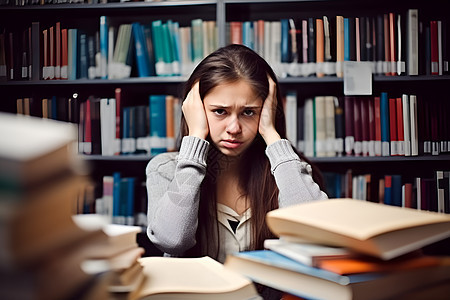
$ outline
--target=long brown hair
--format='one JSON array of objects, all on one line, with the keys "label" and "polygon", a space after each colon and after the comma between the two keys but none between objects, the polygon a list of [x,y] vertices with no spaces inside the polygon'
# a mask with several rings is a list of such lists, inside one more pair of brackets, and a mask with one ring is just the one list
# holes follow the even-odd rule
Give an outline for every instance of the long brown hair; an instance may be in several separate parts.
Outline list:
[{"label": "long brown hair", "polygon": [[[286,126],[281,93],[275,73],[265,60],[252,50],[242,45],[233,44],[219,49],[207,56],[195,69],[185,84],[183,100],[187,95],[194,83],[199,82],[199,92],[202,100],[215,87],[221,84],[237,82],[243,80],[252,86],[255,95],[265,101],[269,91],[268,75],[272,78],[277,87],[277,105],[275,127],[281,138],[286,138]],[[240,166],[239,181],[245,197],[249,200],[251,212],[251,240],[250,249],[262,249],[264,240],[273,237],[265,222],[265,217],[268,211],[278,208],[278,189],[270,169],[270,163],[265,154],[266,144],[259,132],[253,143],[243,155]],[[206,253],[218,253],[219,245],[217,240],[211,240],[214,236],[218,237],[216,191],[216,178],[220,169],[217,162],[218,150],[212,146],[208,154],[207,165],[207,173],[202,184],[199,211],[197,235],[197,245],[190,251],[189,255],[206,255]],[[184,116],[182,116],[179,141],[188,134],[188,128]],[[321,179],[317,177],[316,182],[321,185]],[[307,159],[299,152],[300,158]]]}]

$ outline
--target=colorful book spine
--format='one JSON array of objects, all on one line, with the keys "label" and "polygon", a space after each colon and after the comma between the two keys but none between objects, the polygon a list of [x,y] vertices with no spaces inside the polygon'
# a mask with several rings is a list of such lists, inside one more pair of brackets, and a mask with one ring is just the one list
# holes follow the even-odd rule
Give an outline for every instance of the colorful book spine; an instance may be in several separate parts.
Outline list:
[{"label": "colorful book spine", "polygon": [[150,135],[151,139],[150,143],[151,147],[151,155],[155,155],[167,151],[167,144],[166,140],[167,136],[166,121],[166,105],[165,101],[166,99],[166,95],[150,95],[149,98],[150,122]]}]

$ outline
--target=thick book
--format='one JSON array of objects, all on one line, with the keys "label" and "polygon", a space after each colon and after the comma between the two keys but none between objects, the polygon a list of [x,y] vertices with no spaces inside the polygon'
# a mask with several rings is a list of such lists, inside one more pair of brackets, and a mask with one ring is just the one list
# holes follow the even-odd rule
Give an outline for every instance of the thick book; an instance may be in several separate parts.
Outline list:
[{"label": "thick book", "polygon": [[155,256],[139,258],[139,262],[143,267],[143,272],[145,276],[144,282],[138,290],[131,293],[131,299],[224,299],[262,299],[258,294],[254,285],[249,279],[237,272],[227,269],[220,263],[209,257],[188,258],[160,257]]},{"label": "thick book", "polygon": [[346,299],[385,299],[396,298],[407,292],[418,289],[422,289],[450,278],[448,265],[434,267],[418,268],[413,270],[392,272],[388,273],[373,272],[358,274],[342,275],[322,269],[308,266],[269,250],[256,250],[237,253],[228,256],[224,264],[225,268],[243,274],[256,282],[299,297],[310,299],[331,299],[335,300]]},{"label": "thick book", "polygon": [[311,202],[274,210],[267,214],[267,223],[271,231],[278,236],[296,236],[316,242],[330,245],[347,247],[356,251],[388,260],[410,252],[432,243],[450,237],[450,216],[431,212],[427,212],[352,199],[334,199],[328,200]]},{"label": "thick book", "polygon": [[74,168],[77,161],[73,159],[73,146],[77,138],[76,126],[73,124],[34,117],[26,118],[21,118],[12,114],[2,113],[0,116],[0,135],[3,141],[0,147],[0,185],[4,188],[14,191],[19,190],[24,187],[32,185],[49,178],[58,174]]}]

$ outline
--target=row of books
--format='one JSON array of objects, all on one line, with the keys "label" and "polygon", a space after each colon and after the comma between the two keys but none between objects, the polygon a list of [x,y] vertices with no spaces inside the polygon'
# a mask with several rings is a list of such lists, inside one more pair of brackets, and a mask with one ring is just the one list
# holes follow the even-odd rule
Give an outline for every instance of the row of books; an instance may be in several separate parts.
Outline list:
[{"label": "row of books", "polygon": [[419,9],[409,9],[404,13],[396,13],[392,12],[373,16],[325,16],[321,18],[313,17],[298,19],[293,18],[277,20],[233,21],[227,23],[227,35],[229,43],[243,44],[253,49],[266,59],[280,76],[316,76],[335,75],[343,78],[344,61],[361,61],[372,62],[372,73],[387,75],[442,75],[448,72],[447,25],[440,20],[420,18]]},{"label": "row of books", "polygon": [[244,251],[228,255],[224,264],[225,268],[246,276],[256,283],[271,287],[284,293],[283,299],[427,299],[446,299],[450,288],[450,277],[447,251],[439,255],[428,250],[430,245],[436,242],[441,242],[450,236],[449,222],[450,218],[446,215],[403,208],[351,199],[331,199],[306,203],[277,209],[268,213],[266,217],[269,228],[278,238],[264,241],[264,250]]},{"label": "row of books", "polygon": [[297,92],[287,92],[285,99],[285,107],[288,139],[309,157],[355,156],[402,156],[437,155],[449,152],[450,148],[449,124],[445,114],[448,109],[448,103],[444,101],[432,101],[416,95],[406,94],[397,95],[384,92],[376,96],[319,96],[309,97],[303,100],[298,98]]},{"label": "row of books", "polygon": [[411,178],[397,174],[375,175],[377,174],[355,174],[350,168],[346,173],[324,172],[324,176],[328,195],[331,198],[350,198],[391,205],[449,214],[450,212],[450,171],[446,170],[438,170],[433,177],[428,177],[424,176]]},{"label": "row of books", "polygon": [[140,154],[153,155],[163,152],[175,150],[175,139],[179,131],[179,123],[181,119],[181,106],[178,98],[171,95],[149,95],[148,100],[148,105],[122,106],[121,101],[121,89],[117,88],[115,92],[115,98],[100,98],[93,96],[88,97],[85,101],[81,101],[76,94],[70,98],[54,96],[50,98],[37,99],[33,98],[20,98],[16,100],[18,114],[28,115],[70,122],[78,124],[78,148],[80,154],[92,154],[109,156],[123,154]]},{"label": "row of books", "polygon": [[66,28],[59,22],[47,28],[42,28],[40,23],[36,22],[21,32],[17,30],[6,31],[0,32],[0,80],[38,80],[67,79],[71,80],[100,78],[105,79],[120,79],[134,77],[188,75],[202,58],[218,47],[216,22],[197,19],[192,20],[190,26],[180,27],[178,22],[157,20],[144,24],[137,22],[117,25],[111,24],[109,17],[101,16],[99,29],[93,35],[80,28]]},{"label": "row of books", "polygon": [[137,233],[141,231],[140,227],[109,224],[101,215],[75,215],[75,204],[90,180],[89,175],[73,150],[73,146],[77,139],[77,130],[75,125],[51,120],[1,113],[0,118],[0,135],[3,141],[0,146],[0,204],[2,213],[0,215],[0,299],[108,299],[116,292],[130,292],[137,288],[135,283],[139,278],[139,266],[135,267],[144,250],[136,244]]},{"label": "row of books", "polygon": [[125,177],[118,171],[110,175],[106,175],[102,177],[101,187],[99,185],[99,197],[95,198],[95,203],[88,208],[88,213],[93,213],[106,216],[109,221],[114,224],[131,225],[146,227],[147,225],[147,199],[146,186],[144,181],[140,182],[138,178],[134,177]]}]

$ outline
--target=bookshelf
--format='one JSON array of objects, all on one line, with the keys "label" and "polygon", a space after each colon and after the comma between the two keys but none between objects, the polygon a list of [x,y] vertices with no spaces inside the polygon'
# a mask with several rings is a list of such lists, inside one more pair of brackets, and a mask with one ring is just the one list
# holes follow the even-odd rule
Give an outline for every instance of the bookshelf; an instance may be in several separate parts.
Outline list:
[{"label": "bookshelf", "polygon": [[[397,2],[383,0],[371,3],[350,0],[336,1],[307,1],[293,0],[273,1],[231,0],[197,1],[168,1],[89,4],[85,3],[12,6],[0,6],[0,30],[23,32],[32,22],[39,22],[41,30],[60,22],[64,28],[78,28],[93,36],[99,29],[100,16],[107,16],[109,24],[118,28],[120,24],[136,22],[147,23],[156,20],[173,20],[179,22],[179,26],[189,26],[193,19],[216,21],[217,30],[217,46],[223,46],[229,42],[229,23],[233,21],[243,22],[260,20],[275,21],[285,18],[298,20],[310,18],[321,18],[326,14],[332,20],[335,16],[356,17],[364,16],[374,18],[378,15],[392,12],[401,16],[404,23],[408,8],[418,8],[419,18],[425,21],[436,19],[443,21],[447,30],[443,35],[448,45],[450,30],[450,22],[444,0]],[[0,82],[1,98],[0,111],[16,112],[16,99],[25,97],[40,99],[54,95],[69,98],[76,94],[82,103],[91,95],[99,97],[113,98],[115,89],[121,87],[123,105],[144,105],[148,103],[148,96],[154,94],[166,94],[179,95],[186,76],[161,76],[139,77],[133,63],[130,78],[117,79],[35,80],[5,80]],[[331,157],[311,157],[312,161],[319,166],[322,171],[344,173],[351,168],[354,174],[364,174],[369,172],[380,178],[387,174],[404,174],[407,181],[419,176],[434,177],[437,170],[450,171],[450,152],[443,152],[438,155],[398,156],[379,156],[375,157],[353,156]],[[382,91],[399,98],[403,93],[416,95],[419,99],[436,103],[447,102],[446,89],[450,81],[450,74],[446,72],[442,75],[410,75],[390,76],[373,74],[373,96],[379,96]],[[320,78],[314,75],[279,77],[283,92],[296,91],[298,106],[303,105],[306,98],[324,95],[343,96],[343,79],[333,75]],[[136,176],[138,180],[145,181],[145,167],[151,155],[122,155],[118,156],[82,155],[91,164],[95,181],[100,183],[102,177],[119,170],[125,176]]]}]

